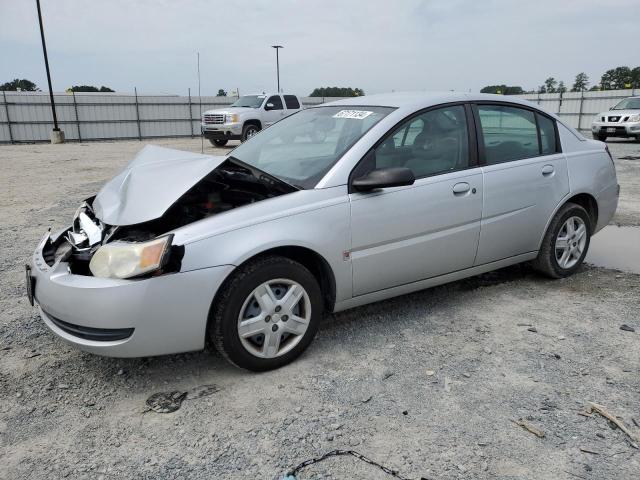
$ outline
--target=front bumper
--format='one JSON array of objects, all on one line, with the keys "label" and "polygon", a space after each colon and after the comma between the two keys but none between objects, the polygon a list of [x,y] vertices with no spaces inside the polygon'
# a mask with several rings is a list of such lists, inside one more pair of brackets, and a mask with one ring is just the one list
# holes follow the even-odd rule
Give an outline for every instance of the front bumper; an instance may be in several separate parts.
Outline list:
[{"label": "front bumper", "polygon": [[236,122],[237,123],[219,124],[209,124],[201,123],[201,132],[206,138],[217,139],[236,139],[241,137],[242,131],[242,123]]},{"label": "front bumper", "polygon": [[640,136],[640,122],[627,122],[623,123],[601,122],[594,122],[592,125],[592,133],[596,135],[605,135],[608,137],[635,137]]},{"label": "front bumper", "polygon": [[204,349],[208,315],[212,300],[216,292],[233,267],[221,266],[131,280],[109,279],[70,274],[67,263],[59,262],[48,266],[43,256],[43,247],[47,240],[46,236],[33,254],[31,268],[34,284],[34,298],[44,323],[59,337],[82,350],[101,355],[116,357],[143,357]]}]

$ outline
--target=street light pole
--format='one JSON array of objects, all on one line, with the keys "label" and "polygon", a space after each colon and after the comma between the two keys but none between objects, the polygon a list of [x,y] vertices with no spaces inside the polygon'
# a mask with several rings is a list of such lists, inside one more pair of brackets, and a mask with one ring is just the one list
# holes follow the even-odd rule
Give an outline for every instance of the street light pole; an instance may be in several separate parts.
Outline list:
[{"label": "street light pole", "polygon": [[60,131],[56,113],[54,97],[52,89],[52,85],[48,60],[42,17],[40,4],[40,0],[36,0],[38,15],[43,51],[46,71],[50,98],[53,118],[54,124],[54,128],[51,137],[51,143],[64,143],[64,133]]},{"label": "street light pole", "polygon": [[277,92],[280,93],[280,89],[279,72],[279,55],[278,53],[279,49],[284,48],[283,46],[279,45],[272,45],[272,46],[276,51],[277,72],[277,88],[278,88]]}]

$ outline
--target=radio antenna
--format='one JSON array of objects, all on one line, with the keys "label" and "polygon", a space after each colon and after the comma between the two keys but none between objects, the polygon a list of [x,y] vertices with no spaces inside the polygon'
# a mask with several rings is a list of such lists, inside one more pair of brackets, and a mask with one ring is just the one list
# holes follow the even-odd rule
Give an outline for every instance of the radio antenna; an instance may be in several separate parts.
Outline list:
[{"label": "radio antenna", "polygon": [[[198,85],[198,92],[200,111],[200,121],[202,121],[202,107],[201,86],[200,63],[199,61],[200,57],[199,52],[197,52],[197,63]],[[204,151],[204,137],[201,130],[201,152],[203,155]]]}]

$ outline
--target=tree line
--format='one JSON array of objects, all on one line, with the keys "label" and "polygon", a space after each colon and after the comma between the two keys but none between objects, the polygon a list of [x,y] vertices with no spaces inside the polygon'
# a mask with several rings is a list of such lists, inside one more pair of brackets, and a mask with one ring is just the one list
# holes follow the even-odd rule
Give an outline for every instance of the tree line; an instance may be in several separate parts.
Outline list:
[{"label": "tree line", "polygon": [[494,93],[508,95],[514,95],[528,93],[564,93],[569,90],[573,92],[615,90],[625,89],[640,88],[640,66],[633,68],[625,66],[620,66],[615,68],[607,70],[601,77],[599,82],[589,87],[590,81],[588,75],[583,72],[577,74],[570,89],[565,84],[562,80],[557,80],[553,77],[548,77],[536,90],[526,91],[519,86],[495,85],[490,85],[481,89],[480,93]]},{"label": "tree line", "polygon": [[[0,91],[41,91],[34,82],[27,79],[15,79],[0,85]],[[81,85],[79,86],[73,86],[66,89],[66,92],[114,92],[114,90],[105,86],[97,87],[89,85]]]},{"label": "tree line", "polygon": [[320,87],[314,89],[308,97],[350,97],[365,96],[365,91],[359,88],[343,87]]}]

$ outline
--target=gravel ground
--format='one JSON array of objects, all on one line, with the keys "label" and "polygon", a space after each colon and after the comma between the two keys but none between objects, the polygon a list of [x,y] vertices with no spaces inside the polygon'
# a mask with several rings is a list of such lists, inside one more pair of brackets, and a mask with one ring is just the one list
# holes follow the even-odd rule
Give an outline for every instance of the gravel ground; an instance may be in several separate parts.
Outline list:
[{"label": "gravel ground", "polygon": [[[303,460],[337,448],[353,449],[413,479],[637,479],[640,475],[640,452],[621,430],[599,415],[580,416],[589,400],[603,405],[622,420],[633,434],[640,437],[640,275],[586,266],[572,278],[555,282],[541,278],[522,265],[345,312],[327,319],[306,355],[291,365],[274,372],[254,375],[228,366],[216,353],[204,352],[140,359],[107,359],[76,351],[50,335],[24,296],[23,265],[47,226],[64,227],[82,199],[92,194],[142,147],[139,141],[83,144],[0,146],[3,169],[0,179],[0,479],[86,478],[215,479],[272,479]],[[616,158],[622,195],[614,224],[640,225],[640,144],[617,140],[608,144]],[[384,479],[388,475],[357,460],[341,457],[304,469],[300,479]],[[177,412],[164,414],[146,411],[145,401],[151,394],[169,391],[191,392]],[[199,151],[200,140],[162,140],[152,143]],[[513,422],[522,419],[546,434],[541,439]],[[198,387],[215,385],[212,394],[198,397]],[[637,331],[620,330],[623,323]]]}]

